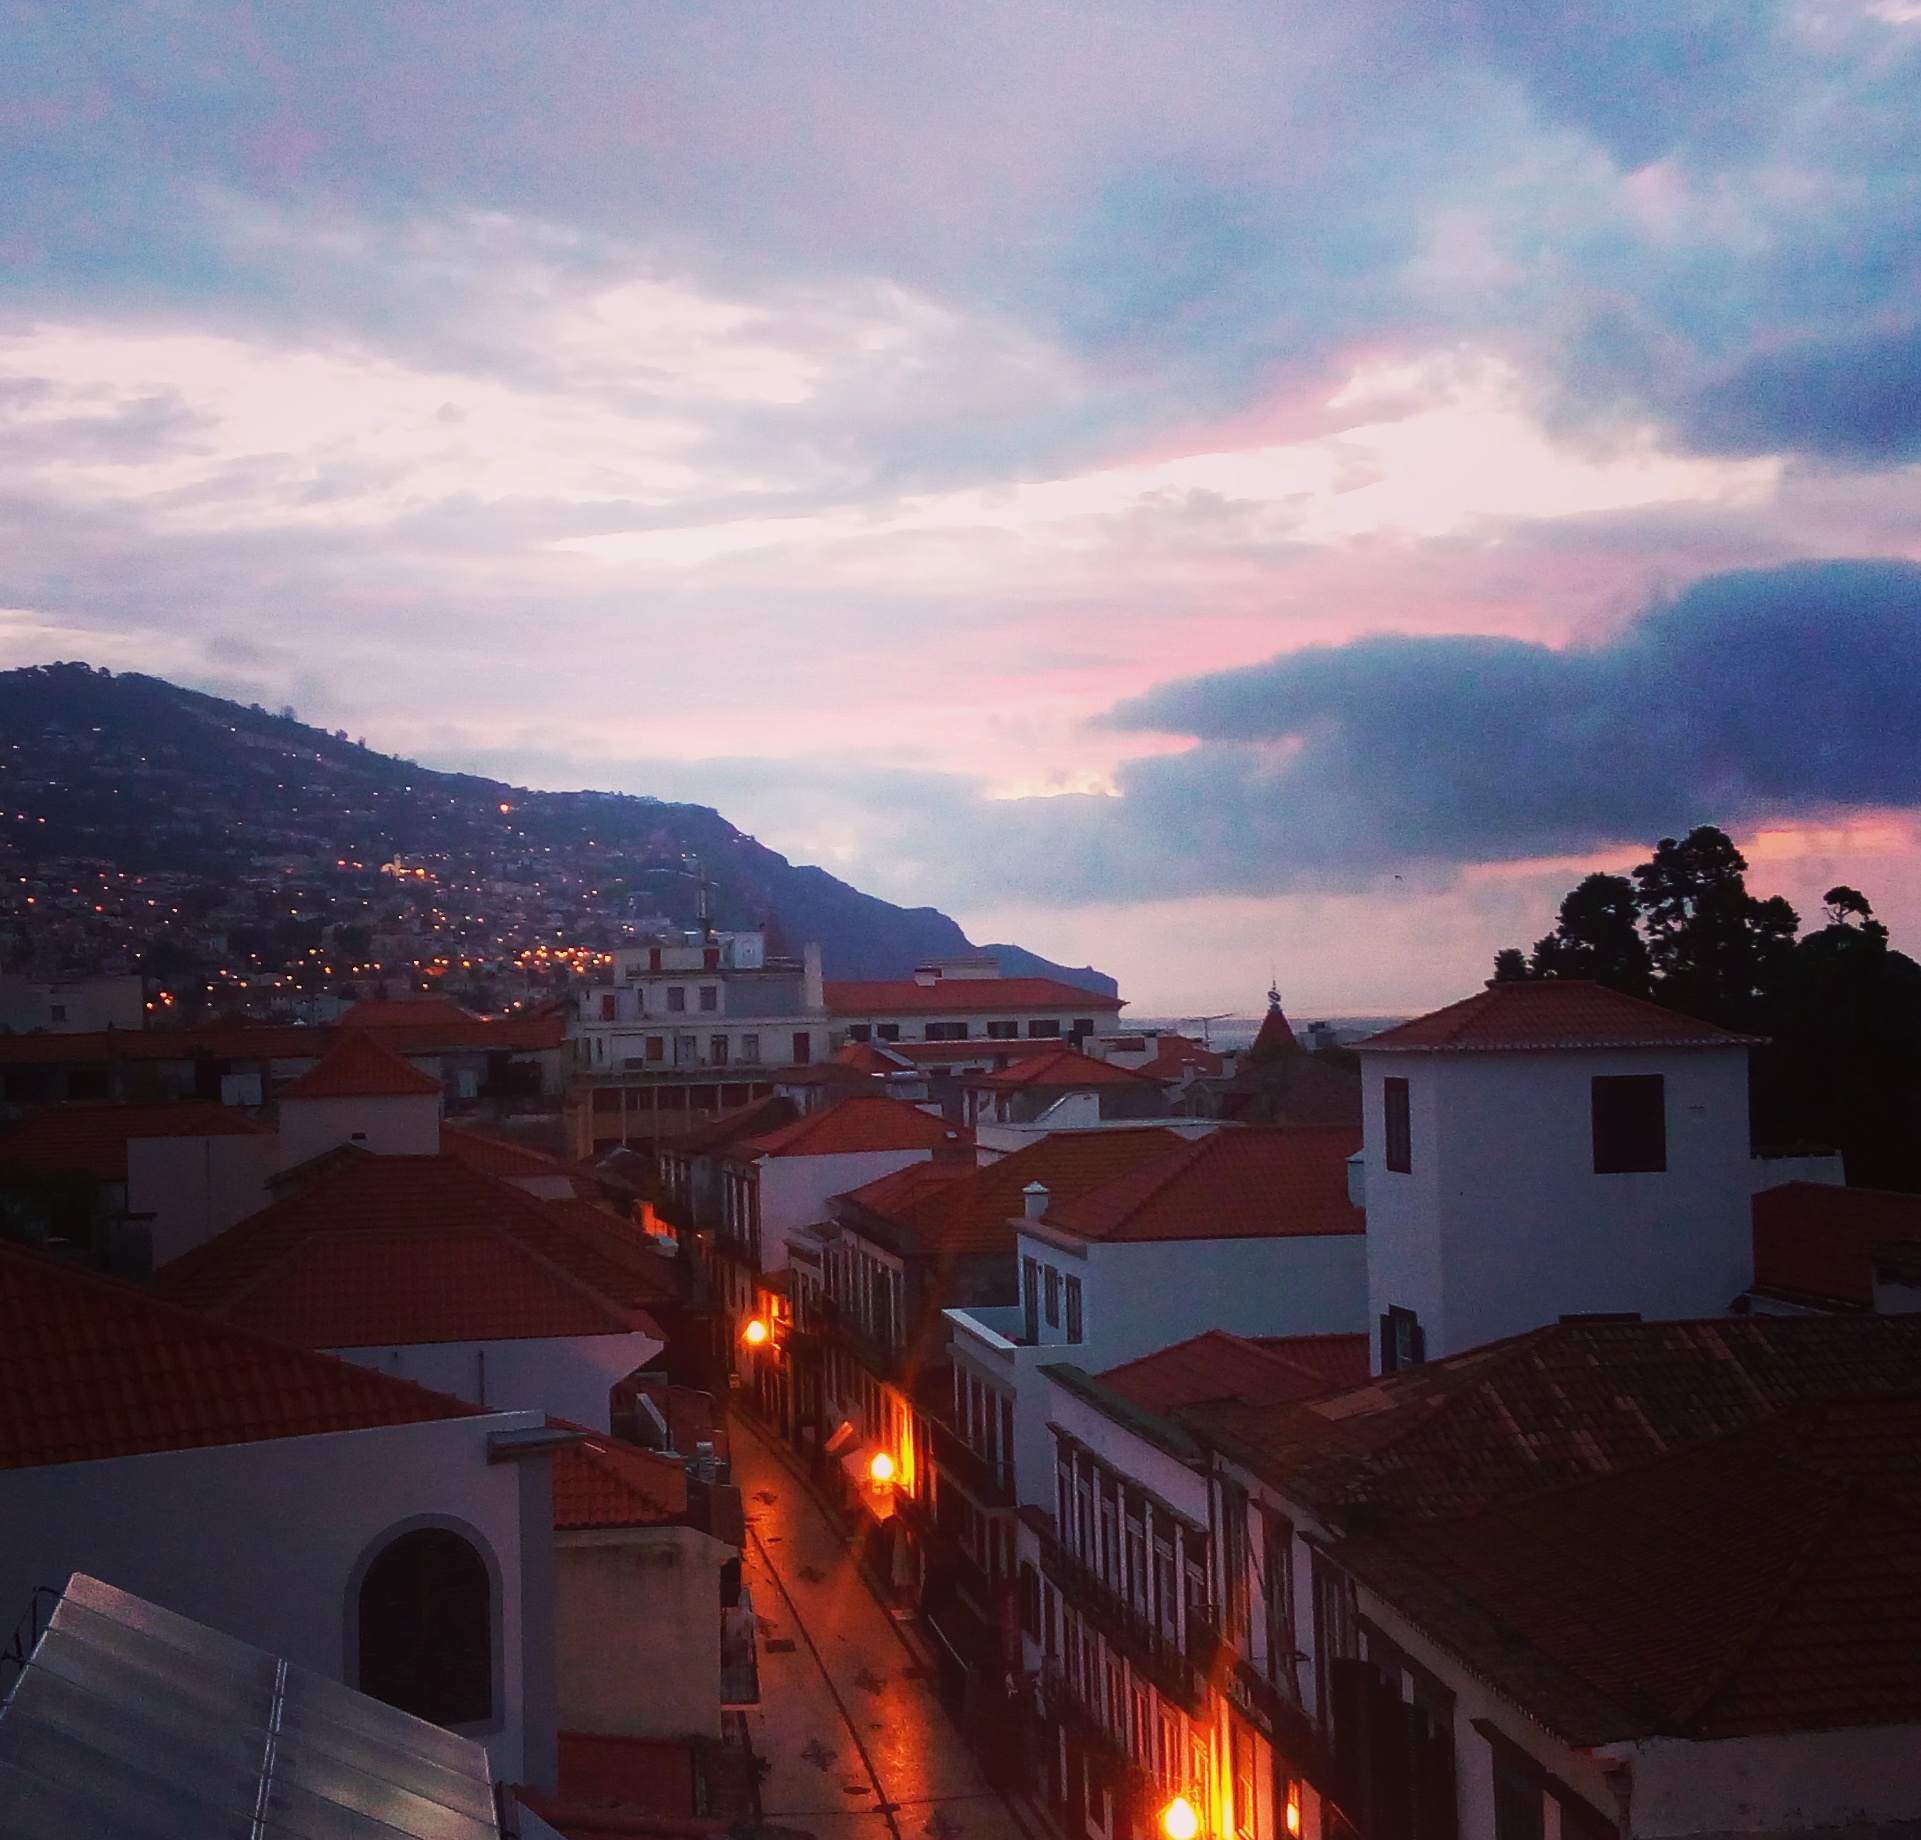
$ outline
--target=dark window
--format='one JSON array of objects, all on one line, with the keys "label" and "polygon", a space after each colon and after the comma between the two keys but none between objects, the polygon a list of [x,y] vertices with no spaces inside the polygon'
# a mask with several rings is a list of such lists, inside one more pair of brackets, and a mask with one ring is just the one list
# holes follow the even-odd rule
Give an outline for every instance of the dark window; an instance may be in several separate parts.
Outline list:
[{"label": "dark window", "polygon": [[1381,1351],[1381,1372],[1388,1373],[1421,1364],[1425,1359],[1425,1333],[1415,1312],[1395,1305],[1380,1317]]},{"label": "dark window", "polygon": [[889,1042],[897,1042],[900,1038],[900,1025],[896,1023],[884,1023],[876,1025],[876,1035],[879,1040]]},{"label": "dark window", "polygon": [[687,993],[684,987],[674,986],[667,990],[667,1007],[670,1012],[678,1013],[686,1011],[687,1006],[686,999]]},{"label": "dark window", "polygon": [[1043,1268],[1044,1320],[1049,1327],[1060,1327],[1060,1272],[1051,1266]]},{"label": "dark window", "polygon": [[1385,1168],[1392,1172],[1411,1173],[1411,1132],[1409,1083],[1406,1079],[1389,1077],[1383,1083],[1385,1150]]},{"label": "dark window", "polygon": [[617,997],[612,994],[604,994],[601,999],[601,1020],[612,1021],[617,1019]]},{"label": "dark window", "polygon": [[1594,1173],[1665,1172],[1666,1152],[1664,1075],[1598,1076],[1592,1080],[1592,1123]]},{"label": "dark window", "polygon": [[728,1065],[729,1056],[729,1037],[717,1035],[711,1038],[709,1059],[711,1064],[718,1066]]},{"label": "dark window", "polygon": [[721,956],[720,948],[716,946],[710,946],[703,949],[703,969],[711,971],[719,969]]},{"label": "dark window", "polygon": [[1032,1257],[1022,1257],[1022,1299],[1024,1315],[1024,1339],[1030,1346],[1038,1342],[1039,1312],[1039,1267]]},{"label": "dark window", "polygon": [[1022,1562],[1019,1568],[1019,1589],[1021,1624],[1023,1632],[1037,1644],[1042,1637],[1040,1577],[1032,1563]]},{"label": "dark window", "polygon": [[703,1012],[713,1013],[718,1011],[718,987],[710,986],[699,987],[698,1000],[699,1009]]},{"label": "dark window", "polygon": [[1008,1039],[1017,1038],[1019,1034],[1019,1023],[1015,1020],[990,1020],[986,1025],[986,1035],[992,1039]]},{"label": "dark window", "polygon": [[795,1031],[792,1035],[792,1065],[810,1065],[812,1048],[811,1035],[809,1031]]},{"label": "dark window", "polygon": [[1065,1294],[1066,1338],[1069,1343],[1080,1343],[1083,1339],[1083,1308],[1081,1279],[1070,1275],[1065,1280]]},{"label": "dark window", "polygon": [[955,1041],[969,1039],[969,1025],[964,1021],[954,1022],[931,1022],[925,1025],[924,1038],[930,1041]]},{"label": "dark window", "polygon": [[662,952],[660,947],[650,947],[649,952],[649,972],[658,973],[662,968]]},{"label": "dark window", "polygon": [[468,1541],[446,1528],[425,1528],[401,1535],[374,1558],[361,1583],[358,1605],[360,1691],[438,1725],[458,1725],[485,1721],[493,1716],[491,1584],[485,1562]]},{"label": "dark window", "polygon": [[1544,1840],[1545,1830],[1543,1782],[1540,1771],[1529,1767],[1507,1744],[1495,1744],[1492,1751],[1492,1778],[1495,1840]]},{"label": "dark window", "polygon": [[1092,1034],[1094,1027],[1094,1022],[1092,1018],[1076,1018],[1072,1024],[1070,1033],[1076,1037],[1083,1038]]},{"label": "dark window", "polygon": [[1057,1037],[1062,1033],[1058,1019],[1030,1020],[1027,1027],[1028,1036],[1032,1038],[1048,1038]]},{"label": "dark window", "polygon": [[664,1062],[666,1051],[665,1037],[656,1035],[647,1037],[645,1041],[645,1059],[650,1062]]},{"label": "dark window", "polygon": [[867,1043],[872,1038],[872,1026],[865,1024],[849,1025],[846,1032],[849,1042]]}]

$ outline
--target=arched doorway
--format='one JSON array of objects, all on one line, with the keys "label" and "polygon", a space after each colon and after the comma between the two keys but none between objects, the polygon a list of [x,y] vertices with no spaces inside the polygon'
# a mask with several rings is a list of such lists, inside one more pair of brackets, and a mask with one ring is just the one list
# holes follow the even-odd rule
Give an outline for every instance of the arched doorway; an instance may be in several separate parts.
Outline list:
[{"label": "arched doorway", "polygon": [[367,1567],[358,1593],[359,1687],[371,1697],[441,1725],[484,1723],[493,1716],[493,1644],[491,1579],[485,1560],[469,1541],[450,1529],[428,1526],[404,1533],[381,1550]]}]

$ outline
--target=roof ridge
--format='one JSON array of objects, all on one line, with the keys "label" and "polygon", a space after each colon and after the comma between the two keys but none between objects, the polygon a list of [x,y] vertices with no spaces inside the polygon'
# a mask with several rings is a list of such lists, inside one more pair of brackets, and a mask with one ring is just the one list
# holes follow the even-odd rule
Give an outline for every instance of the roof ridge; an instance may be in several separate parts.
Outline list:
[{"label": "roof ridge", "polygon": [[1142,1187],[1133,1202],[1119,1218],[1121,1222],[1131,1219],[1163,1192],[1167,1184],[1197,1161],[1207,1145],[1220,1136],[1220,1132],[1211,1132],[1184,1142],[1180,1142],[1163,1157],[1151,1160],[1075,1196],[1067,1205],[1072,1206],[1092,1200],[1113,1183],[1123,1181],[1142,1181]]}]

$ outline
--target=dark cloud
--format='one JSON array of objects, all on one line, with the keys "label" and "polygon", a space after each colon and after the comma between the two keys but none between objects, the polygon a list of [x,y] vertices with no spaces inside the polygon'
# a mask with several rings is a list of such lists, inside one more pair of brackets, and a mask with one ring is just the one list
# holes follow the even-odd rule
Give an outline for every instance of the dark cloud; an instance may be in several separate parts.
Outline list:
[{"label": "dark cloud", "polygon": [[1921,456],[1921,326],[1898,331],[1810,342],[1751,358],[1723,380],[1703,389],[1684,414],[1684,427],[1696,446],[1727,453],[1799,452],[1865,465],[1900,463]]},{"label": "dark cloud", "polygon": [[1334,870],[1524,858],[1636,841],[1697,821],[1729,822],[1848,806],[1921,804],[1921,567],[1903,563],[1834,561],[1704,579],[1600,647],[1565,651],[1505,638],[1380,636],[1288,654],[1262,665],[1167,685],[1119,707],[1110,719],[1121,727],[1194,737],[1191,751],[1132,762],[1106,818],[1150,849],[1158,872],[1193,887],[1272,889]]}]

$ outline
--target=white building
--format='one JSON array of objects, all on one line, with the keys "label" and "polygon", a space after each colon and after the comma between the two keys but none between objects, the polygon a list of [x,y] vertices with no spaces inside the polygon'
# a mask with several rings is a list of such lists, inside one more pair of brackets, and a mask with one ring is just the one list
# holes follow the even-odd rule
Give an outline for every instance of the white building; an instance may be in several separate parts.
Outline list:
[{"label": "white building", "polygon": [[1364,1074],[1364,1190],[1370,1310],[1383,1338],[1382,1367],[1466,1349],[1573,1314],[1634,1312],[1653,1319],[1722,1314],[1752,1281],[1750,1197],[1778,1174],[1759,1173],[1749,1150],[1747,1038],[1583,980],[1495,982],[1473,997],[1358,1043]]},{"label": "white building", "polygon": [[837,1039],[854,1042],[964,1042],[1068,1039],[1077,1042],[1112,1026],[1123,1004],[1120,998],[1102,995],[1048,977],[1003,978],[995,958],[932,961],[919,967],[911,979],[832,981],[824,988]]}]

